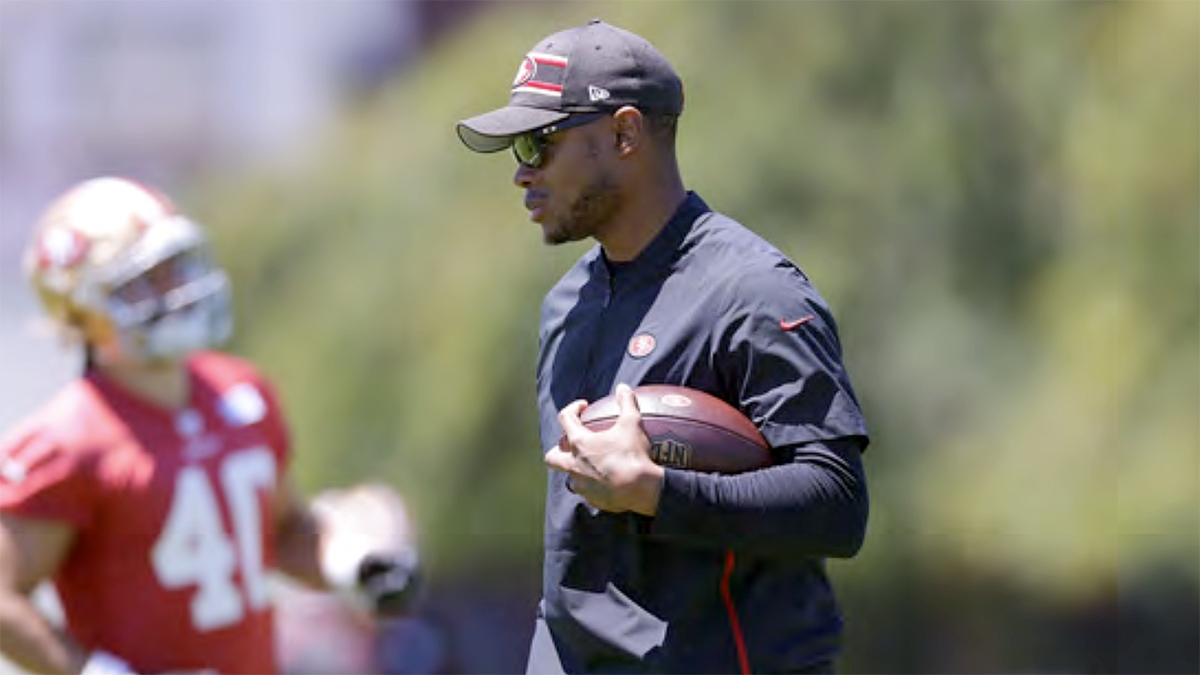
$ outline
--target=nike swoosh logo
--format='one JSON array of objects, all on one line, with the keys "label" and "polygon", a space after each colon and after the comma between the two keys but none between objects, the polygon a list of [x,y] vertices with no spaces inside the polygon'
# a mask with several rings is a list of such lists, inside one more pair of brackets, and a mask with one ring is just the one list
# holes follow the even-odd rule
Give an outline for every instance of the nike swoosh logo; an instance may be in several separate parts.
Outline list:
[{"label": "nike swoosh logo", "polygon": [[795,320],[790,321],[783,319],[780,320],[780,327],[785,331],[790,331],[814,319],[815,315],[810,314]]}]

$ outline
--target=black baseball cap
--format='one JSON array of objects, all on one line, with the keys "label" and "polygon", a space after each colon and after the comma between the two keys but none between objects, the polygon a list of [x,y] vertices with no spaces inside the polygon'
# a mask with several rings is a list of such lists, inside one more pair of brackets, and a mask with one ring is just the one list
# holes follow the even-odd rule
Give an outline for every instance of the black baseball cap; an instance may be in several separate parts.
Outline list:
[{"label": "black baseball cap", "polygon": [[557,32],[543,39],[526,54],[516,73],[507,106],[461,121],[457,125],[457,134],[467,147],[477,152],[495,152],[510,147],[513,137],[560,121],[575,113],[598,112],[633,106],[643,111],[679,115],[682,111],[684,98],[681,80],[666,59],[646,40],[635,34],[594,18],[587,24]]}]

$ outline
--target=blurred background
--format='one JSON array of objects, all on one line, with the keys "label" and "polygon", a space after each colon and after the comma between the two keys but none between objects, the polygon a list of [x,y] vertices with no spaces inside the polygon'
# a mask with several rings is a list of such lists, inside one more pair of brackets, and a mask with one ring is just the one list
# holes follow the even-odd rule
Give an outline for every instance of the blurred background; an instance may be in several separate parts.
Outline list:
[{"label": "blurred background", "polygon": [[[538,594],[544,483],[532,390],[540,296],[587,246],[544,247],[512,184],[512,158],[471,154],[456,140],[454,121],[503,104],[522,54],[545,34],[598,16],[648,37],[675,64],[688,93],[680,140],[684,179],[713,205],[775,242],[810,274],[838,317],[846,358],[874,437],[866,458],[873,503],[868,541],[857,559],[830,564],[848,622],[843,672],[950,673],[1199,672],[1200,651],[1200,2],[682,2],[306,0],[0,0],[0,402],[0,424],[11,424],[79,370],[78,359],[36,331],[33,301],[19,273],[19,251],[40,208],[73,182],[98,174],[123,174],[160,186],[214,231],[216,253],[233,276],[238,328],[231,350],[258,361],[290,410],[297,454],[296,479],[308,493],[370,477],[388,481],[404,494],[418,524],[431,584],[419,625],[397,629],[388,672],[520,673]],[[290,651],[293,672],[348,669],[295,650]]]}]

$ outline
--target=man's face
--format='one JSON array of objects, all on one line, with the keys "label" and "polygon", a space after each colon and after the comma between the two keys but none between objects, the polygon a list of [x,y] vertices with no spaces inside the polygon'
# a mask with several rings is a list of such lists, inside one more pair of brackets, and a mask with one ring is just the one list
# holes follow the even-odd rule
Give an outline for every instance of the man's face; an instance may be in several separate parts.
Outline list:
[{"label": "man's face", "polygon": [[603,117],[590,123],[551,134],[541,139],[540,163],[535,167],[520,163],[513,179],[517,186],[525,190],[524,204],[530,212],[530,219],[542,225],[544,242],[553,245],[582,240],[589,237],[600,239],[621,203],[621,193],[608,157],[611,149],[604,144],[612,141],[610,117]]}]

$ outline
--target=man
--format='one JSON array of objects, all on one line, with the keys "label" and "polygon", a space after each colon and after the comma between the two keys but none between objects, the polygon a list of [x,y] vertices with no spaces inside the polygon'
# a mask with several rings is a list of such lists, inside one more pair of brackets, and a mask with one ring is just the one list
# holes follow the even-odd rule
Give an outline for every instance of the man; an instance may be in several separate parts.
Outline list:
[{"label": "man", "polygon": [[[685,189],[675,158],[675,132],[684,99],[681,81],[665,58],[643,38],[598,20],[545,37],[523,59],[505,107],[459,122],[460,140],[479,153],[511,148],[519,163],[514,178],[531,216],[550,245],[592,238],[598,241],[543,299],[536,378],[545,464],[549,467],[544,586],[527,668],[530,673],[635,672],[823,672],[833,670],[842,622],[824,568],[825,557],[853,557],[865,536],[867,495],[860,455],[868,443],[866,427],[841,358],[837,329],[825,302],[797,266],[771,245]],[[709,475],[660,467],[651,461],[631,385],[670,383],[707,391],[734,405],[756,423],[773,448],[775,466],[737,475]],[[587,404],[615,391],[622,410],[617,425],[600,433],[582,428],[578,415]]]},{"label": "man", "polygon": [[[227,339],[232,327],[227,275],[211,261],[203,231],[155,190],[123,178],[97,178],[74,186],[51,204],[35,228],[26,256],[27,273],[51,321],[85,352],[85,373],[0,439],[0,652],[33,672],[94,674],[175,672],[276,673],[269,573],[274,567],[316,587],[344,590],[369,610],[392,610],[409,592],[416,559],[399,517],[386,509],[388,489],[377,485],[330,492],[307,505],[286,480],[290,440],[273,388],[248,362],[210,349]],[[42,580],[53,580],[63,611],[65,631],[51,624],[29,598]]]}]

